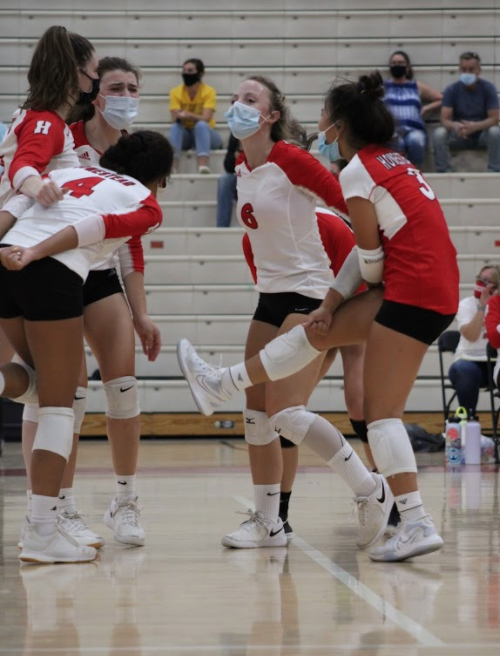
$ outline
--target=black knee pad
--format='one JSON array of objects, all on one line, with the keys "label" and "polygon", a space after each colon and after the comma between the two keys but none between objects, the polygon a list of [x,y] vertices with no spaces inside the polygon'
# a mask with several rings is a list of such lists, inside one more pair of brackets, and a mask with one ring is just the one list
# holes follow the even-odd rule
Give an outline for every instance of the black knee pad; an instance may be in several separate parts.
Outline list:
[{"label": "black knee pad", "polygon": [[291,441],[284,437],[280,436],[280,441],[282,449],[283,448],[289,448],[296,447],[296,445]]},{"label": "black knee pad", "polygon": [[368,443],[368,432],[367,425],[365,420],[356,420],[350,419],[351,425],[356,434],[363,443]]}]

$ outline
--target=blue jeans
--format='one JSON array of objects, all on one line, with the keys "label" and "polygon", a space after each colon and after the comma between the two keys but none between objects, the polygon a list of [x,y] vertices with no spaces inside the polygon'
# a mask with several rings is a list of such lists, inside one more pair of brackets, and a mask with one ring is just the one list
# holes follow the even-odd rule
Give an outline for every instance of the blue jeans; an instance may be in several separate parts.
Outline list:
[{"label": "blue jeans", "polygon": [[187,150],[194,147],[197,157],[210,157],[210,150],[222,149],[222,140],[219,134],[204,121],[198,121],[192,129],[184,128],[181,123],[174,122],[170,128],[169,139],[174,149],[176,158],[180,157],[181,150]]},{"label": "blue jeans", "polygon": [[451,172],[450,154],[450,150],[488,150],[488,163],[487,168],[489,172],[500,172],[500,128],[495,125],[486,130],[481,131],[478,135],[471,136],[465,139],[460,138],[454,131],[448,131],[445,127],[440,127],[435,130],[433,136],[435,168],[437,172]]},{"label": "blue jeans", "polygon": [[420,167],[424,161],[426,152],[427,140],[427,134],[422,130],[411,130],[398,138],[398,146],[410,162],[416,166]]},{"label": "blue jeans", "polygon": [[451,382],[456,391],[459,405],[464,407],[468,411],[472,410],[475,412],[478,400],[480,389],[488,387],[488,380],[487,363],[459,359],[452,364],[448,374]]},{"label": "blue jeans", "polygon": [[230,226],[234,201],[236,198],[237,178],[236,174],[224,173],[219,177],[217,185],[217,203],[216,226],[222,228],[226,228]]}]

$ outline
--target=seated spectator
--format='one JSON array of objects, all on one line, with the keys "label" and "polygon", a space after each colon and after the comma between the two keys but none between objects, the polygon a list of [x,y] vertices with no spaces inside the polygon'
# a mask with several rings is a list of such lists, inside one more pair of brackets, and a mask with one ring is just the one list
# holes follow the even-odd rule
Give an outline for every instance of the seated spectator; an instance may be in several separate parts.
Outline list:
[{"label": "seated spectator", "polygon": [[177,170],[181,150],[187,150],[194,147],[197,155],[199,173],[210,173],[209,164],[210,149],[222,149],[222,141],[220,136],[215,130],[216,93],[215,89],[203,83],[204,65],[200,59],[189,59],[184,62],[182,69],[183,83],[170,91],[170,109],[172,121],[169,138],[175,152],[175,166]]},{"label": "seated spectator", "polygon": [[415,166],[421,166],[424,160],[427,146],[427,135],[424,120],[425,115],[441,106],[442,94],[423,83],[415,80],[409,56],[403,51],[395,51],[391,56],[389,62],[390,78],[384,82],[385,92],[384,101],[396,120],[398,147]]},{"label": "seated spectator", "polygon": [[217,204],[216,227],[226,228],[230,226],[233,208],[233,204],[237,197],[236,187],[237,181],[235,170],[236,159],[241,150],[241,143],[231,133],[230,137],[228,147],[224,161],[224,166],[225,172],[219,177],[217,185]]},{"label": "seated spectator", "polygon": [[500,172],[500,150],[499,105],[497,90],[493,84],[481,78],[480,57],[474,51],[461,54],[459,64],[460,80],[446,87],[443,98],[441,112],[441,127],[437,128],[433,134],[435,166],[437,172],[451,172],[450,150],[488,150],[488,172]]},{"label": "seated spectator", "polygon": [[480,389],[489,385],[486,356],[487,339],[485,329],[485,312],[489,299],[497,295],[500,281],[499,269],[492,265],[487,265],[481,269],[476,279],[474,295],[463,299],[460,303],[456,318],[461,336],[455,355],[455,361],[451,366],[449,372],[449,378],[457,393],[458,403],[468,411],[476,409]]},{"label": "seated spectator", "polygon": [[[495,349],[500,349],[500,295],[495,293],[488,302],[485,318],[486,337],[491,346]],[[500,370],[500,358],[497,357],[497,361],[494,368],[493,377],[495,383],[498,388],[500,388],[500,382],[499,378]]]}]

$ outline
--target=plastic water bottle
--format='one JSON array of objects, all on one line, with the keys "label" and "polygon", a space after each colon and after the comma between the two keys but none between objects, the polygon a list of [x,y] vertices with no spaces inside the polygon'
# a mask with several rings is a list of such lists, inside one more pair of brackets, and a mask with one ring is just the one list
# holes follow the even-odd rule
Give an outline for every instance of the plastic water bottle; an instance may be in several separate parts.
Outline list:
[{"label": "plastic water bottle", "polygon": [[466,427],[465,452],[465,465],[477,465],[481,463],[481,429],[478,417],[473,415],[471,410]]},{"label": "plastic water bottle", "polygon": [[218,429],[230,429],[234,428],[235,424],[234,421],[230,420],[218,420],[214,422],[214,427]]},{"label": "plastic water bottle", "polygon": [[445,454],[446,464],[454,466],[457,466],[461,464],[461,431],[460,418],[455,416],[449,419],[446,424],[445,443]]}]

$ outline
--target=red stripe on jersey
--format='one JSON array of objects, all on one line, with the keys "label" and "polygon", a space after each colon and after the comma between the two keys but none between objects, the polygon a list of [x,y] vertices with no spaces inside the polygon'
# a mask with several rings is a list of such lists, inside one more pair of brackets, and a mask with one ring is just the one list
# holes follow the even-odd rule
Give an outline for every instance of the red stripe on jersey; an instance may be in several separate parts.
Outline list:
[{"label": "red stripe on jersey", "polygon": [[500,324],[500,296],[494,295],[488,302],[485,320],[485,329],[487,338],[493,348],[500,349],[500,334],[497,329]]},{"label": "red stripe on jersey", "polygon": [[121,238],[129,236],[139,236],[152,232],[162,224],[162,212],[158,203],[152,194],[145,199],[141,201],[141,205],[138,209],[131,212],[120,214],[111,214],[101,215],[104,222],[105,230],[105,239]]},{"label": "red stripe on jersey", "polygon": [[61,153],[64,147],[66,126],[62,118],[53,111],[38,111],[28,110],[23,121],[17,125],[14,130],[17,140],[17,147],[8,171],[9,179],[12,185],[16,172],[25,167],[33,167],[41,174],[46,170],[52,158]]},{"label": "red stripe on jersey", "polygon": [[137,272],[144,273],[145,267],[144,256],[142,242],[140,236],[136,235],[131,238],[125,245],[128,249],[131,258],[133,270]]},{"label": "red stripe on jersey", "polygon": [[84,146],[90,145],[87,138],[85,131],[84,125],[84,121],[80,121],[69,124],[69,128],[72,133],[75,144],[75,149]]}]

